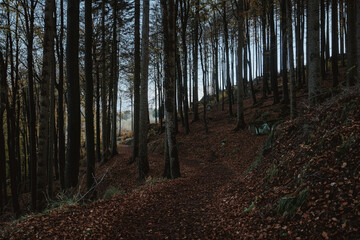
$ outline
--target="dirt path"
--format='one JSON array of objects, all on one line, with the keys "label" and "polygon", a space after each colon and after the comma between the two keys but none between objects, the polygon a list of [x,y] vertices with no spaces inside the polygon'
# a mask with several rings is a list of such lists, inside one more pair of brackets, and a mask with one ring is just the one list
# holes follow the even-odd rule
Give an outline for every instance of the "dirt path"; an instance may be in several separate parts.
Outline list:
[{"label": "dirt path", "polygon": [[181,132],[178,139],[181,163],[182,178],[174,180],[161,180],[162,166],[163,162],[161,153],[150,153],[150,177],[145,184],[139,184],[136,180],[136,165],[126,165],[132,150],[127,147],[122,147],[120,155],[104,166],[99,167],[99,176],[106,170],[110,170],[102,183],[103,187],[116,184],[126,193],[107,200],[102,200],[83,206],[74,205],[55,210],[43,215],[36,215],[9,227],[12,239],[32,239],[36,238],[49,239],[153,239],[237,239],[241,233],[241,229],[233,219],[232,208],[225,207],[232,196],[231,188],[242,188],[241,183],[244,172],[253,161],[264,140],[264,137],[253,136],[246,130],[235,133],[231,132],[235,121],[229,120],[225,112],[215,111],[209,113],[210,118],[209,125],[210,132],[204,135],[203,124],[199,122],[191,125],[192,134],[186,135]]}]

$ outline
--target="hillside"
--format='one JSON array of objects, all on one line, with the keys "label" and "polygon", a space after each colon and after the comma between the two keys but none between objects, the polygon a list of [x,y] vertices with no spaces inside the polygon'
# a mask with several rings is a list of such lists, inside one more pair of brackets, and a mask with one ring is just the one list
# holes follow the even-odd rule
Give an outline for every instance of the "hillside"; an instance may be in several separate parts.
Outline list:
[{"label": "hillside", "polygon": [[235,119],[229,118],[226,111],[221,111],[221,104],[213,107],[209,114],[209,133],[205,134],[202,121],[191,124],[191,133],[187,136],[179,126],[178,139],[182,177],[175,180],[161,179],[163,166],[162,149],[162,135],[153,135],[149,144],[150,177],[143,183],[136,182],[137,170],[135,165],[127,165],[131,150],[128,146],[120,146],[120,155],[97,169],[97,178],[101,179],[97,191],[99,198],[113,186],[118,194],[107,200],[98,200],[86,205],[77,204],[65,205],[49,212],[30,216],[21,221],[2,225],[1,237],[15,239],[157,239],[306,239],[359,239],[360,213],[359,151],[360,139],[360,91],[357,89],[327,101],[313,109],[307,109],[303,104],[300,118],[290,121],[283,118],[285,109],[282,105],[272,105],[272,99],[268,99],[255,107],[251,107],[251,99],[246,99],[245,104],[246,108],[245,113],[246,122],[252,126],[262,121],[276,123],[268,136],[252,134],[248,129],[233,133]]}]

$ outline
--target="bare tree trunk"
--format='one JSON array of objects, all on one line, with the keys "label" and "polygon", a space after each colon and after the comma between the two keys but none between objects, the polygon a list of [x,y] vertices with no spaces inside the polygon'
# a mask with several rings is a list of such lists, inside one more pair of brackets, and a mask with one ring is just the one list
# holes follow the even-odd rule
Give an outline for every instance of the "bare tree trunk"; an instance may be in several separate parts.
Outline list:
[{"label": "bare tree trunk", "polygon": [[291,0],[287,0],[286,4],[286,8],[288,21],[287,30],[288,39],[287,37],[288,45],[289,57],[290,67],[290,118],[293,119],[295,118],[297,114],[296,109],[296,88],[295,73],[294,64],[293,43],[293,38],[292,17],[292,2]]},{"label": "bare tree trunk", "polygon": [[319,0],[315,0],[313,1],[309,1],[308,8],[308,25],[307,27],[308,31],[307,36],[309,36],[308,41],[308,48],[309,59],[308,66],[309,80],[308,78],[309,104],[313,105],[317,104],[317,96],[319,91],[320,69],[320,61],[319,28]]},{"label": "bare tree trunk", "polygon": [[79,0],[68,0],[67,23],[68,29],[66,49],[67,73],[68,105],[68,133],[67,152],[65,166],[65,184],[67,188],[74,187],[78,184],[80,153],[81,122],[80,109],[80,96],[79,73],[79,62],[78,58],[79,48]]},{"label": "bare tree trunk", "polygon": [[237,73],[236,83],[238,87],[237,90],[237,123],[235,129],[237,131],[245,128],[244,112],[243,101],[243,63],[242,64],[243,57],[242,50],[243,52],[244,38],[244,29],[243,8],[243,0],[240,0],[239,7],[238,5],[238,10],[239,14],[237,23],[238,39],[237,56],[238,62],[237,69],[236,73]]},{"label": "bare tree trunk", "polygon": [[197,0],[195,4],[196,4],[195,20],[194,27],[193,42],[194,40],[193,51],[193,86],[194,84],[193,93],[193,122],[197,121],[199,120],[198,105],[198,37],[198,32],[200,17],[199,10],[200,12],[200,0]]},{"label": "bare tree trunk", "polygon": [[[142,38],[142,52],[141,50],[142,55],[141,57],[142,61],[141,72],[140,113],[140,122],[139,147],[138,170],[138,176],[140,180],[144,180],[149,171],[148,152],[147,148],[148,122],[148,76],[149,54],[149,0],[143,0]],[[166,116],[169,118],[169,115]]]},{"label": "bare tree trunk", "polygon": [[347,11],[348,19],[347,23],[348,27],[347,50],[347,74],[346,78],[348,87],[353,86],[356,82],[357,72],[357,68],[359,68],[357,65],[356,54],[357,56],[357,50],[356,31],[357,31],[356,27],[356,23],[360,17],[359,15],[357,15],[356,9],[356,5],[360,5],[356,0],[347,0]]},{"label": "bare tree trunk", "polygon": [[93,75],[92,48],[92,37],[93,33],[92,26],[92,0],[86,0],[85,3],[85,113],[86,135],[86,153],[87,163],[86,176],[87,182],[86,180],[87,189],[89,190],[93,187],[94,183],[95,173],[95,154],[94,147],[95,149],[94,136],[94,125],[93,102],[93,91],[94,87],[92,73]]},{"label": "bare tree trunk", "polygon": [[112,125],[111,138],[111,155],[114,156],[118,154],[117,149],[117,112],[118,80],[118,57],[117,52],[118,54],[117,43],[118,45],[117,36],[117,4],[118,4],[116,0],[113,0],[113,30],[112,51],[112,81],[113,95],[112,116],[112,122],[111,127]]},{"label": "bare tree trunk", "polygon": [[[180,171],[180,167],[177,148],[176,139],[176,135],[173,116],[174,106],[175,76],[176,51],[175,47],[176,39],[175,33],[176,29],[176,22],[175,5],[174,0],[161,0],[162,12],[163,13],[162,20],[164,36],[164,48],[165,58],[164,56],[165,64],[165,78],[164,82],[165,94],[165,104],[167,116],[166,127],[167,142],[168,146],[169,156],[169,162],[168,166],[170,174],[166,177],[177,178],[181,176]],[[167,170],[165,167],[165,173]]]},{"label": "bare tree trunk", "polygon": [[135,59],[134,80],[134,120],[133,118],[134,124],[134,129],[133,150],[132,157],[130,161],[130,163],[134,163],[138,155],[139,149],[139,131],[140,125],[139,127],[140,117],[140,74],[141,68],[140,61],[141,63],[140,54],[140,0],[135,0],[135,37],[134,35],[135,40],[134,45],[135,43],[135,50],[134,55]]},{"label": "bare tree trunk", "polygon": [[332,0],[332,63],[333,83],[332,82],[333,87],[336,87],[338,84],[338,15],[337,0]]},{"label": "bare tree trunk", "polygon": [[274,1],[270,0],[270,14],[269,12],[270,17],[271,45],[271,53],[270,62],[271,77],[272,91],[273,89],[274,104],[278,103],[280,102],[279,97],[278,89],[277,72],[277,43],[274,23],[275,25],[274,16]]}]

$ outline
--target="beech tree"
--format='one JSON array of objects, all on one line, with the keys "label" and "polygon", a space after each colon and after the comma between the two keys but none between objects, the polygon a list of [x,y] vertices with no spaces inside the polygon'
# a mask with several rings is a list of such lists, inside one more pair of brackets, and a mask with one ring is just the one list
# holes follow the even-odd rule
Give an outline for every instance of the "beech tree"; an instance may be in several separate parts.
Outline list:
[{"label": "beech tree", "polygon": [[67,189],[68,188],[77,186],[79,172],[80,150],[81,119],[80,118],[80,96],[79,73],[79,60],[78,56],[79,50],[79,0],[68,0],[67,15],[67,32],[66,65],[67,73],[68,105],[67,103],[68,111],[68,132],[67,151],[65,167],[65,181]]},{"label": "beech tree", "polygon": [[176,68],[175,70],[176,62],[176,51],[175,47],[176,43],[176,37],[175,33],[176,29],[176,17],[175,10],[176,6],[174,0],[161,0],[162,13],[162,17],[164,46],[164,64],[165,76],[164,80],[165,98],[165,105],[167,118],[166,125],[166,149],[165,154],[168,154],[169,157],[165,156],[165,165],[164,176],[168,178],[177,178],[181,176],[180,172],[180,168],[177,145],[176,144],[176,133],[174,123],[175,123],[173,114],[174,110],[175,94],[175,78]]}]

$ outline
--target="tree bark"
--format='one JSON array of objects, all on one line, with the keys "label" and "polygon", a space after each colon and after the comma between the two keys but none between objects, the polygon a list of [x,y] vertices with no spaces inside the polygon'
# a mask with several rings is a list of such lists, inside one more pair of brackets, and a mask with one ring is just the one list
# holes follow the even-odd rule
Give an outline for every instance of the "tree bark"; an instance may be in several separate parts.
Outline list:
[{"label": "tree bark", "polygon": [[309,36],[308,41],[308,51],[309,56],[308,69],[309,76],[308,83],[308,97],[310,105],[314,105],[317,104],[317,99],[319,90],[320,70],[320,56],[319,33],[320,35],[319,28],[319,0],[315,0],[313,1],[309,1],[308,8],[308,23],[307,30],[308,28],[307,36]]},{"label": "tree bark", "polygon": [[[140,122],[139,147],[138,170],[138,174],[139,180],[144,180],[149,171],[148,152],[147,148],[148,122],[148,76],[149,54],[149,0],[143,0],[142,38],[142,49],[141,54],[142,52],[141,60],[142,58],[141,75],[140,114]],[[174,68],[176,66],[174,61]],[[169,118],[169,115],[166,116]]]},{"label": "tree bark", "polygon": [[[176,22],[175,5],[174,0],[161,0],[162,12],[162,19],[164,39],[164,51],[165,55],[164,58],[165,64],[164,68],[165,72],[164,86],[165,92],[165,106],[167,115],[166,126],[166,132],[169,156],[169,160],[170,178],[174,179],[181,176],[180,171],[180,166],[179,162],[177,146],[176,141],[176,134],[175,130],[173,113],[174,111],[174,106],[175,76],[176,51],[175,47],[176,39],[175,35],[176,27]],[[195,56],[198,54],[194,54],[194,58]]]},{"label": "tree bark", "polygon": [[80,96],[79,73],[79,62],[78,58],[79,48],[79,0],[68,0],[67,17],[67,28],[68,28],[66,53],[67,65],[66,64],[67,71],[68,107],[68,133],[67,152],[65,166],[65,183],[67,188],[74,187],[78,184],[79,165],[80,157],[81,118],[80,113]]}]

